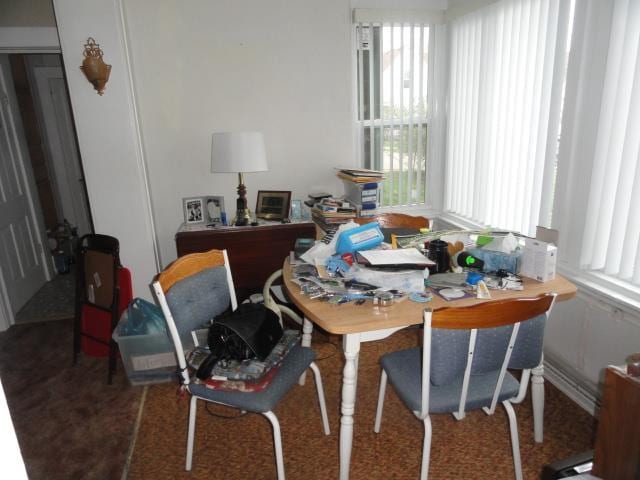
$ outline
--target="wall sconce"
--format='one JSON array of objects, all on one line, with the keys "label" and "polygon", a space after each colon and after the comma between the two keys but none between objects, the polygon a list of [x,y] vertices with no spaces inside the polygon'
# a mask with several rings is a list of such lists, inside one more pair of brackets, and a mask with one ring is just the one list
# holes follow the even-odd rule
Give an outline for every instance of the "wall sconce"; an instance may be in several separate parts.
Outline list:
[{"label": "wall sconce", "polygon": [[94,87],[98,94],[102,95],[108,81],[111,69],[111,65],[105,64],[103,60],[103,52],[93,38],[89,37],[85,46],[83,63],[80,67],[87,79]]}]

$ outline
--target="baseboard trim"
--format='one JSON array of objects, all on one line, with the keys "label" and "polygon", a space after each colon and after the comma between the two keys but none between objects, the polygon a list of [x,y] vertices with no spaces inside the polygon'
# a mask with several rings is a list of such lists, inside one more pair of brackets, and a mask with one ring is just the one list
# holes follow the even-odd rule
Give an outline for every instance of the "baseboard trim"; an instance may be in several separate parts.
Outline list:
[{"label": "baseboard trim", "polygon": [[557,388],[591,415],[595,416],[599,408],[600,403],[597,393],[595,389],[576,379],[579,375],[556,358],[548,358],[548,354],[545,354],[544,371],[544,377]]}]

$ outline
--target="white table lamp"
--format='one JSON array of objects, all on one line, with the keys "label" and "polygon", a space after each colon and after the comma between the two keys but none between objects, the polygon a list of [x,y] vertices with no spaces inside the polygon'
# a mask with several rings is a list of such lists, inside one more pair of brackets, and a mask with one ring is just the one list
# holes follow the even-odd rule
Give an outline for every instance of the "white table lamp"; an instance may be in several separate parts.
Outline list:
[{"label": "white table lamp", "polygon": [[237,173],[239,183],[238,188],[237,211],[234,224],[240,226],[246,225],[251,222],[250,212],[247,205],[246,190],[243,179],[243,173],[268,171],[263,136],[262,132],[220,132],[212,134],[211,173]]}]

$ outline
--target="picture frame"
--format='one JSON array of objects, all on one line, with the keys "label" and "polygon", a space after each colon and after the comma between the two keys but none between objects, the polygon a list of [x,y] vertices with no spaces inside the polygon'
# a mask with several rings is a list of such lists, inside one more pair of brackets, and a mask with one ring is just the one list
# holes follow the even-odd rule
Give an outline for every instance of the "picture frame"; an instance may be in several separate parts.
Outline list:
[{"label": "picture frame", "polygon": [[290,217],[288,217],[292,220],[299,220],[303,218],[302,202],[303,201],[299,199],[295,199],[291,201],[291,208]]},{"label": "picture frame", "polygon": [[184,221],[186,225],[200,224],[205,222],[204,208],[203,197],[189,197],[187,198],[183,198],[183,203]]},{"label": "picture frame", "polygon": [[255,213],[256,213],[256,218],[260,218],[270,220],[281,220],[288,218],[291,202],[291,191],[263,191],[258,191]]},{"label": "picture frame", "polygon": [[226,214],[224,204],[224,196],[207,196],[203,198],[205,221],[207,224],[222,225],[226,225]]},{"label": "picture frame", "polygon": [[224,205],[224,196],[202,196],[200,197],[187,197],[182,199],[183,204],[184,220],[185,224],[190,225],[204,224],[209,225],[226,225],[226,215]]}]

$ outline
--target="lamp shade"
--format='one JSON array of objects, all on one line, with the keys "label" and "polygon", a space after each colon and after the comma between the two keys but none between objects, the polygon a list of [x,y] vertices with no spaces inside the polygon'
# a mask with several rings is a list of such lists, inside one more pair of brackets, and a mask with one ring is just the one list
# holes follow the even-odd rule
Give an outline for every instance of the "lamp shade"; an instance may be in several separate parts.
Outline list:
[{"label": "lamp shade", "polygon": [[211,173],[237,173],[267,171],[267,165],[263,134],[260,132],[216,132],[212,136]]}]

